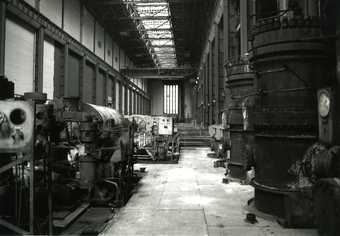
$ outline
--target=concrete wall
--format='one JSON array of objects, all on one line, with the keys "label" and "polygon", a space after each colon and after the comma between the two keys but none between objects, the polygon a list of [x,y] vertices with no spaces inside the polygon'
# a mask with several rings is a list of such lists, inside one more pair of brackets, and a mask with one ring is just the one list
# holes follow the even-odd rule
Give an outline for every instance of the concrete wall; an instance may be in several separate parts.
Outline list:
[{"label": "concrete wall", "polygon": [[154,80],[150,80],[148,83],[149,88],[152,93],[150,93],[151,103],[151,115],[163,115],[164,110],[164,91],[163,82],[161,81]]}]

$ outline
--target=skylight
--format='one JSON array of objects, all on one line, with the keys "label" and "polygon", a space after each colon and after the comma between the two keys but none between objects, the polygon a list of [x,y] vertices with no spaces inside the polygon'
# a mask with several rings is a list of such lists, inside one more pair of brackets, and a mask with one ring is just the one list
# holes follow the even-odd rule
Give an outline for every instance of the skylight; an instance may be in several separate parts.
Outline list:
[{"label": "skylight", "polygon": [[155,0],[148,2],[144,0],[123,0],[124,2],[128,2],[133,9],[131,17],[136,20],[137,27],[141,33],[144,40],[148,48],[157,67],[162,67],[168,68],[177,67],[177,60],[176,56],[174,39],[171,20],[171,15],[170,11],[169,4],[166,0]]}]

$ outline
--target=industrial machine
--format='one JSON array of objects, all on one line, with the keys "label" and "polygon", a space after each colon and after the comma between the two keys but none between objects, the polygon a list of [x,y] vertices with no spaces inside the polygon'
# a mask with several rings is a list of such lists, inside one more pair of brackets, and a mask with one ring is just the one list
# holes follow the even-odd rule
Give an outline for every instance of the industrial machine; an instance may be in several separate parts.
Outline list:
[{"label": "industrial machine", "polygon": [[[337,209],[339,205],[338,164],[339,149],[336,137],[339,130],[337,122],[339,118],[335,111],[336,94],[339,86],[335,81],[335,39],[335,33],[329,31],[328,24],[324,22],[325,15],[330,16],[326,11],[334,8],[334,1],[308,1],[304,4],[300,1],[268,1],[256,0],[256,19],[251,33],[252,49],[250,53],[250,62],[256,74],[256,89],[254,94],[243,102],[242,108],[243,122],[243,130],[250,129],[254,135],[250,151],[247,156],[246,164],[247,168],[255,167],[255,176],[251,184],[255,187],[254,205],[258,210],[274,216],[286,227],[310,227],[321,226],[321,231],[325,235],[339,235],[339,217]],[[327,200],[327,205],[320,203]]]},{"label": "industrial machine", "polygon": [[253,129],[249,127],[244,127],[244,122],[247,118],[243,108],[246,106],[249,107],[249,104],[252,100],[255,93],[255,88],[254,83],[256,79],[256,74],[249,62],[247,57],[235,63],[230,62],[225,65],[227,73],[226,84],[226,89],[229,89],[231,96],[231,102],[228,109],[227,120],[230,143],[229,147],[230,151],[230,157],[227,162],[227,166],[226,179],[229,181],[237,181],[244,182],[246,178],[248,157],[250,151],[250,147],[253,143],[254,137]]},{"label": "industrial machine", "polygon": [[132,115],[127,118],[135,124],[135,139],[134,156],[137,158],[138,162],[144,162],[157,163],[161,162],[170,163],[177,163],[179,156],[179,141],[178,143],[179,134],[175,130],[174,122],[172,117],[164,116],[165,117],[152,116]]},{"label": "industrial machine", "polygon": [[21,234],[50,234],[60,231],[67,226],[90,206],[96,206],[119,207],[127,201],[136,178],[133,168],[135,161],[132,154],[134,139],[134,131],[131,123],[112,108],[83,103],[77,98],[67,98],[46,102],[46,95],[37,93],[28,93],[19,100],[14,98],[13,90],[14,84],[1,78],[1,89],[7,92],[1,93],[0,108],[0,202],[7,202],[0,205],[0,232],[6,234],[14,233]]}]

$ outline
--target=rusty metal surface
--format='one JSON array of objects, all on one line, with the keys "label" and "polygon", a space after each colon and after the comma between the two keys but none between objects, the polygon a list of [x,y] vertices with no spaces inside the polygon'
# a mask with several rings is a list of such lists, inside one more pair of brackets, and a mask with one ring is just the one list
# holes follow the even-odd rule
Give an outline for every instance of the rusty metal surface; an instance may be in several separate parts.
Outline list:
[{"label": "rusty metal surface", "polygon": [[228,123],[230,135],[231,150],[230,155],[230,160],[228,160],[228,176],[232,179],[237,179],[242,180],[246,178],[247,160],[247,148],[246,146],[250,144],[253,134],[250,132],[245,132],[243,123],[244,123],[242,108],[242,104],[245,98],[254,92],[254,84],[256,77],[256,75],[249,64],[245,62],[238,64],[227,64],[226,67],[228,76],[226,81],[227,87],[231,93],[231,102],[228,109]]},{"label": "rusty metal surface", "polygon": [[[294,208],[287,207],[287,202],[294,205],[299,197],[298,193],[302,188],[299,184],[299,175],[291,171],[295,163],[301,161],[307,148],[316,142],[318,130],[316,89],[329,85],[333,74],[331,46],[329,39],[322,37],[318,18],[302,19],[286,19],[278,17],[272,17],[268,19],[260,20],[253,30],[252,34],[253,40],[252,58],[250,60],[257,72],[257,85],[258,93],[255,100],[255,107],[252,115],[255,132],[255,167],[256,173],[254,183],[255,189],[255,205],[262,211],[283,218],[292,225],[302,223],[308,226],[311,222],[304,222],[294,215]],[[307,208],[302,208],[301,212],[308,216]]]}]

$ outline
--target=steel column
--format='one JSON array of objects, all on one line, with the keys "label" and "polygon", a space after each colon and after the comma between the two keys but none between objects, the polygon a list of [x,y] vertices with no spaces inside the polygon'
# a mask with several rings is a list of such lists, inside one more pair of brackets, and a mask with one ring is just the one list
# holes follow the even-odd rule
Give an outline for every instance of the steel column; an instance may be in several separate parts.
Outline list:
[{"label": "steel column", "polygon": [[81,59],[80,73],[79,86],[80,86],[79,93],[80,98],[82,98],[82,101],[85,102],[84,95],[83,97],[84,91],[84,82],[85,76],[86,70],[85,72],[86,64],[86,58],[84,55]]},{"label": "steel column", "polygon": [[5,75],[5,51],[6,25],[6,3],[4,0],[0,0],[0,76]]},{"label": "steel column", "polygon": [[64,49],[64,94],[61,96],[66,96],[67,98],[68,94],[68,78],[69,80],[68,76],[69,62],[69,44],[67,44],[69,43],[65,44]]},{"label": "steel column", "polygon": [[214,118],[213,118],[215,122],[213,123],[217,124],[219,120],[219,59],[219,33],[218,26],[216,23],[215,28],[215,41],[213,51],[214,58],[213,59],[214,69],[213,67],[214,73],[214,85],[215,83],[213,100],[214,114]]},{"label": "steel column", "polygon": [[229,0],[224,0],[224,9],[223,18],[224,38],[224,63],[226,63],[228,61],[229,57],[229,22]]},{"label": "steel column", "polygon": [[130,115],[133,114],[133,90],[131,87],[129,90],[129,113]]},{"label": "steel column", "polygon": [[212,125],[214,120],[213,118],[214,114],[214,107],[213,103],[214,95],[214,85],[215,87],[214,81],[215,83],[214,74],[214,63],[213,46],[212,41],[209,46],[209,52],[210,50],[209,57],[209,105],[210,103],[209,110],[209,125]]},{"label": "steel column", "polygon": [[111,77],[112,79],[112,92],[113,90],[112,95],[112,107],[117,110],[116,103],[116,88],[117,84],[116,86],[116,81],[115,77]]},{"label": "steel column", "polygon": [[121,80],[118,84],[119,88],[119,97],[118,95],[119,99],[119,105],[118,110],[121,114],[122,112],[123,107],[122,104],[123,106],[122,102],[123,98],[122,100],[122,83]]}]

